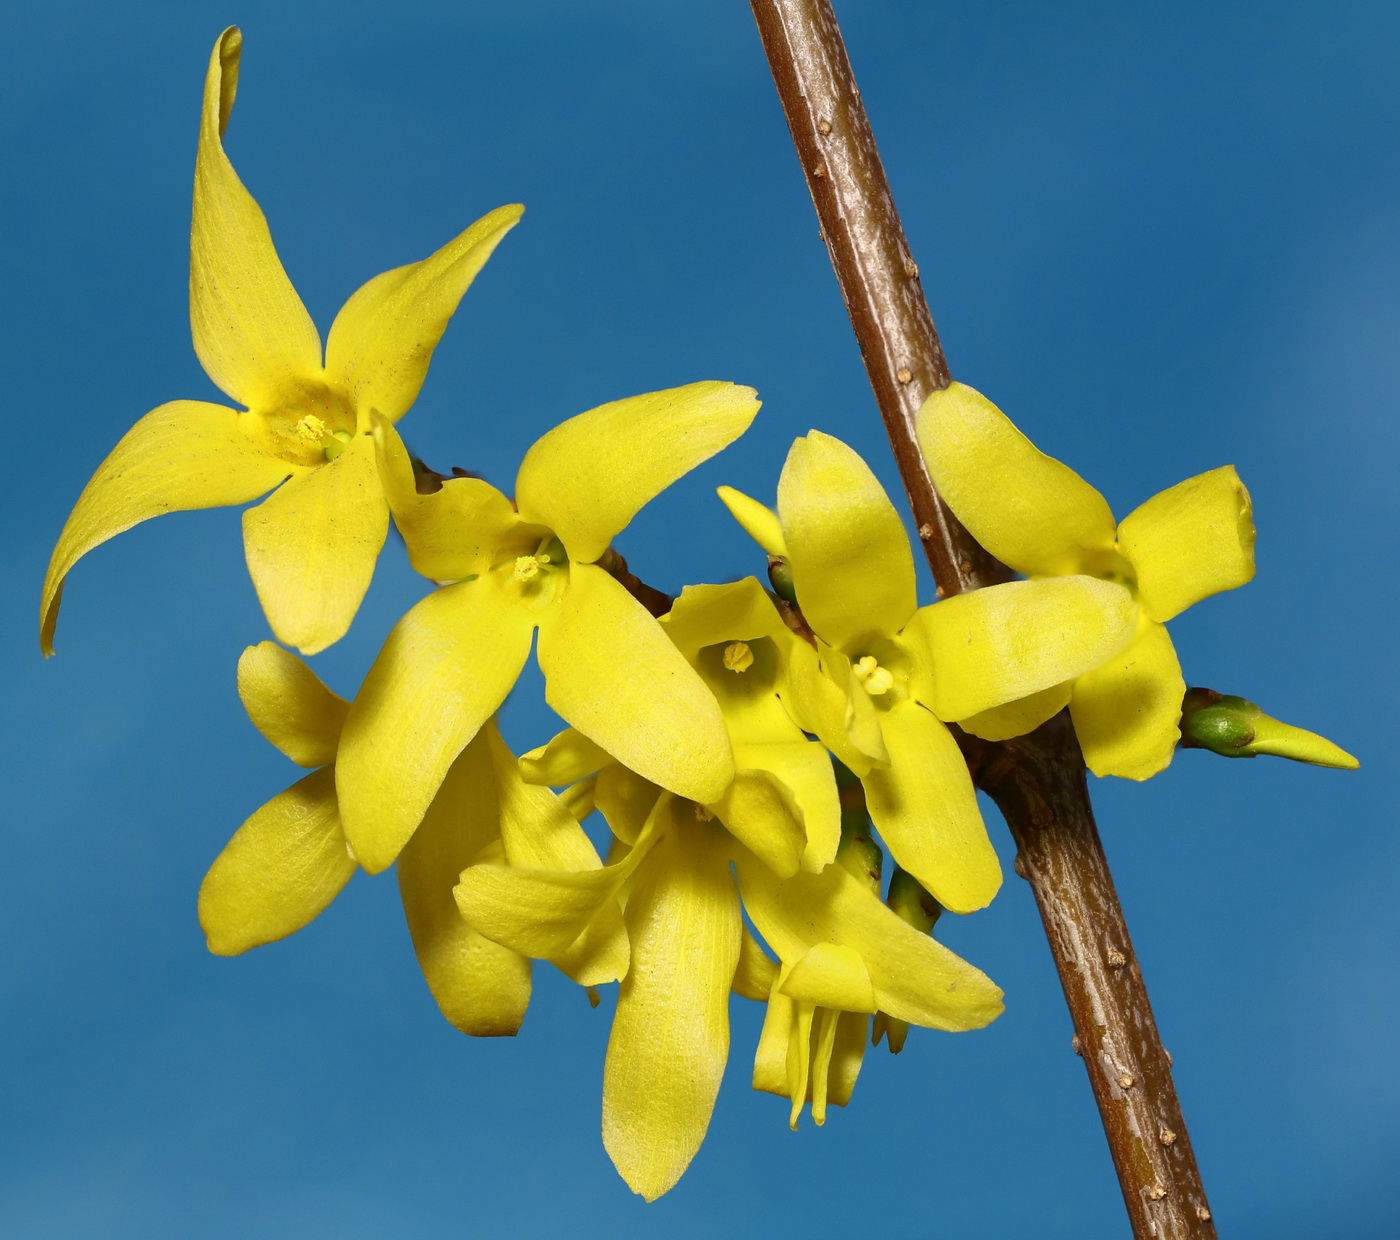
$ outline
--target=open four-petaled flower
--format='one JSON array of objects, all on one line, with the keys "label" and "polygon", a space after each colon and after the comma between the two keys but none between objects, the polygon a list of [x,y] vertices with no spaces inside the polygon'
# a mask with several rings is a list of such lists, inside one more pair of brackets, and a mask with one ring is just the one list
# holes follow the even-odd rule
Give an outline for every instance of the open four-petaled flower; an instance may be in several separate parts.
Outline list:
[{"label": "open four-petaled flower", "polygon": [[863,780],[871,816],[895,858],[948,909],[966,913],[988,904],[1000,886],[1000,867],[982,821],[966,764],[944,721],[953,722],[1038,691],[1099,665],[1127,644],[1132,632],[1132,603],[1118,587],[1081,575],[1054,582],[1009,582],[918,608],[912,552],[900,517],[873,473],[852,448],[815,430],[794,442],[779,480],[777,514],[729,487],[719,492],[735,516],[770,555],[786,559],[803,616],[815,634],[816,647],[797,647],[781,692],[791,714]]},{"label": "open four-petaled flower", "polygon": [[536,628],[547,701],[567,722],[648,779],[703,804],[718,800],[734,775],[733,757],[718,705],[710,691],[644,607],[596,561],[641,507],[681,476],[743,434],[759,407],[752,389],[721,382],[704,382],[613,402],[567,420],[529,449],[517,475],[515,503],[481,479],[451,478],[432,494],[418,494],[411,462],[391,426],[376,427],[385,490],[416,571],[445,585],[418,603],[394,628],[360,689],[346,724],[336,775],[345,830],[358,859],[372,873],[388,866],[411,835],[452,761],[505,699],[527,659]]},{"label": "open four-petaled flower", "polygon": [[968,530],[986,549],[1014,570],[1041,579],[1081,573],[1116,584],[1133,602],[1136,628],[1131,643],[1101,665],[961,726],[992,741],[1025,732],[1068,705],[1087,766],[1095,773],[1144,780],[1168,766],[1178,741],[1184,683],[1166,622],[1204,597],[1243,585],[1253,578],[1255,532],[1249,495],[1232,465],[1191,477],[1146,501],[1117,524],[1104,497],[1066,465],[1040,452],[996,406],[972,388],[956,383],[928,398],[918,416],[918,436],[937,489]]},{"label": "open four-petaled flower", "polygon": [[50,655],[64,580],[81,555],[141,521],[169,512],[242,504],[278,487],[271,497],[243,515],[247,563],[270,625],[280,640],[314,654],[344,635],[368,586],[389,524],[370,435],[372,411],[393,423],[414,403],[432,354],[465,289],[524,209],[511,205],[494,210],[428,259],[383,273],[360,288],[335,317],[323,356],[320,336],[282,268],[261,209],[240,182],[220,141],[234,102],[241,47],[241,33],[230,27],[214,47],[205,84],[196,166],[191,238],[190,315],[195,350],[208,376],[246,411],[189,399],[164,404],[140,419],[96,470],[64,527],[48,568],[41,605],[41,646]]}]

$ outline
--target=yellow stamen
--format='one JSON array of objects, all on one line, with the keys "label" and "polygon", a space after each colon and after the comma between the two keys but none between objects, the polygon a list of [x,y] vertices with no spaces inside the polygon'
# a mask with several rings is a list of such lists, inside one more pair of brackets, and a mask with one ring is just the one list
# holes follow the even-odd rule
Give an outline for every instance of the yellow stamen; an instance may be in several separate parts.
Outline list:
[{"label": "yellow stamen", "polygon": [[326,422],[314,414],[306,414],[295,424],[295,428],[300,438],[308,442],[317,442],[325,436],[328,428]]},{"label": "yellow stamen", "polygon": [[893,687],[894,678],[888,670],[878,665],[877,660],[872,656],[864,656],[855,664],[854,671],[868,693],[873,696],[878,696],[887,692]]},{"label": "yellow stamen", "polygon": [[746,671],[753,665],[754,659],[752,652],[748,644],[742,641],[736,641],[729,644],[723,652],[723,665],[729,670],[736,673],[741,673]]},{"label": "yellow stamen", "polygon": [[540,560],[535,556],[529,555],[516,556],[513,578],[522,583],[531,581],[539,575],[540,569]]}]

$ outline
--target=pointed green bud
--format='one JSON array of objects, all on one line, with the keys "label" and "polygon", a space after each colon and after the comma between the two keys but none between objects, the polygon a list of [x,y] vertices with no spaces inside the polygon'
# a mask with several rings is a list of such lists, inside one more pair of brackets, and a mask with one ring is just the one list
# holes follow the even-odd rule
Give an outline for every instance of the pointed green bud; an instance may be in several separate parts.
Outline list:
[{"label": "pointed green bud", "polygon": [[1256,704],[1240,697],[1221,694],[1206,688],[1190,688],[1184,697],[1181,728],[1183,748],[1204,748],[1225,757],[1253,757],[1263,754],[1283,757],[1315,765],[1344,769],[1358,769],[1358,760],[1324,737],[1270,717]]},{"label": "pointed green bud", "polygon": [[841,837],[835,860],[878,896],[882,887],[883,851],[874,840],[863,787],[858,778],[843,764],[833,759],[841,809]]}]

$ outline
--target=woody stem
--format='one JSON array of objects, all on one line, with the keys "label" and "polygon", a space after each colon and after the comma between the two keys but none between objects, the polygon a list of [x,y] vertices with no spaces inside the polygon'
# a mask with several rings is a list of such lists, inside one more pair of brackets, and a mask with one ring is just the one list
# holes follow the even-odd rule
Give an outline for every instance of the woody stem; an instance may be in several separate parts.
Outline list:
[{"label": "woody stem", "polygon": [[[1075,1048],[1083,1058],[1116,1169],[1134,1235],[1139,1240],[1208,1240],[1216,1235],[1172,1079],[1170,1059],[1162,1045],[1093,817],[1080,750],[1064,713],[1027,736],[997,745],[964,738],[975,780],[1000,806],[1018,849],[1016,870],[1032,887],[1073,1021]],[[915,437],[914,418],[925,397],[950,383],[950,376],[829,0],[750,0],[832,262],[936,583],[944,596],[1006,580],[1008,573],[963,528],[937,496]]]}]

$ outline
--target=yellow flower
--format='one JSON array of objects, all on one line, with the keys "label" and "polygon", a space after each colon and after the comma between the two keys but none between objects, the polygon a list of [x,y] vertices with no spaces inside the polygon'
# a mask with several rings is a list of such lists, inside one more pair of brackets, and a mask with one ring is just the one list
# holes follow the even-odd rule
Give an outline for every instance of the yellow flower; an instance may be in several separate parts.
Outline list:
[{"label": "yellow flower", "polygon": [[[917,1024],[956,1030],[982,1027],[1001,1012],[1001,993],[983,974],[901,921],[837,865],[780,876],[729,833],[707,809],[655,788],[644,820],[623,828],[622,856],[600,871],[570,874],[481,863],[465,871],[456,892],[465,917],[487,937],[524,954],[557,961],[612,923],[621,904],[628,947],[604,1071],[603,1141],[619,1172],[633,1190],[651,1201],[675,1185],[703,1141],[721,1081],[729,1047],[728,995],[731,989],[796,1013],[809,1026],[815,1008],[869,1013],[880,1009]],[[755,924],[784,963],[775,984],[771,965],[743,929],[740,896]],[[833,1052],[823,1043],[815,1053],[814,1081],[829,1070]],[[754,1082],[768,1089],[772,1056],[763,1051]],[[840,1067],[831,1098],[844,1102]],[[792,1071],[802,1072],[800,1052]]]},{"label": "yellow flower", "polygon": [[[584,870],[602,864],[577,822],[549,790],[526,784],[492,721],[454,763],[416,834],[399,858],[398,880],[406,918],[423,975],[444,1016],[459,1030],[477,1036],[513,1035],[523,1020],[531,989],[529,960],[483,937],[462,919],[452,893],[462,869],[483,859]],[[212,953],[228,956],[286,937],[320,915],[358,868],[342,829],[334,786],[334,763],[348,704],[328,689],[299,659],[268,641],[245,650],[239,664],[239,692],[250,717],[265,737],[301,766],[320,768],[263,806],[242,825],[210,869],[199,891],[199,917]]]},{"label": "yellow flower", "polygon": [[173,401],[148,413],[124,436],[84,489],[60,536],[48,569],[41,605],[41,646],[49,655],[65,576],[85,553],[133,525],[163,513],[246,503],[277,487],[270,499],[243,514],[247,564],[271,627],[280,640],[312,654],[344,635],[366,590],[387,530],[388,512],[377,480],[370,411],[394,422],[414,403],[437,342],[465,290],[524,208],[510,205],[494,210],[428,259],[381,274],[358,290],[336,316],[323,357],[320,336],[281,266],[261,210],[241,183],[223,150],[221,138],[234,102],[241,46],[241,33],[230,27],[215,46],[206,77],[196,167],[191,237],[190,304],[194,348],[209,377],[247,411],[199,401]]},{"label": "yellow flower", "polygon": [[413,831],[453,760],[502,702],[525,664],[536,628],[548,704],[570,724],[651,781],[700,802],[716,802],[734,775],[732,754],[716,700],[650,614],[597,561],[644,503],[743,433],[758,409],[753,390],[713,381],[617,401],[572,418],[543,436],[526,454],[517,477],[515,504],[479,478],[449,478],[435,494],[418,495],[410,462],[392,427],[377,426],[385,491],[417,572],[446,585],[421,601],[396,625],[366,678],[347,721],[336,777],[347,835],[361,864],[372,873],[388,866]]},{"label": "yellow flower", "polygon": [[918,437],[937,489],[973,536],[1008,567],[1036,579],[1083,573],[1118,585],[1133,601],[1136,631],[1130,644],[1101,666],[961,726],[991,741],[1030,730],[1068,704],[1086,763],[1094,773],[1143,780],[1168,766],[1178,740],[1184,680],[1165,622],[1202,598],[1245,584],[1253,577],[1255,532],[1249,496],[1233,467],[1226,466],[1195,476],[1149,499],[1116,525],[1105,498],[1067,466],[1041,453],[990,401],[969,387],[956,383],[928,398],[918,416]]},{"label": "yellow flower", "polygon": [[815,431],[794,443],[779,481],[777,514],[728,487],[720,496],[764,550],[787,561],[801,612],[816,636],[816,647],[796,646],[781,693],[792,716],[862,779],[871,817],[897,861],[953,912],[968,912],[989,904],[1001,884],[1000,867],[982,821],[965,762],[946,724],[1041,690],[1103,663],[1126,644],[1132,633],[1132,604],[1120,588],[1081,575],[1054,582],[1009,582],[918,609],[912,553],[900,517],[866,463],[841,441]]}]

